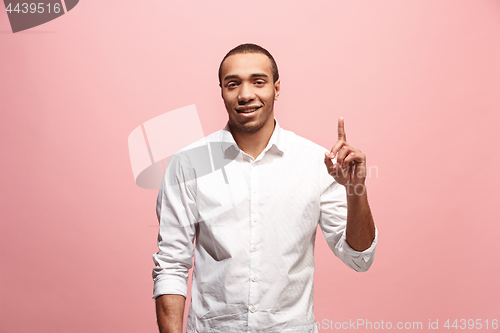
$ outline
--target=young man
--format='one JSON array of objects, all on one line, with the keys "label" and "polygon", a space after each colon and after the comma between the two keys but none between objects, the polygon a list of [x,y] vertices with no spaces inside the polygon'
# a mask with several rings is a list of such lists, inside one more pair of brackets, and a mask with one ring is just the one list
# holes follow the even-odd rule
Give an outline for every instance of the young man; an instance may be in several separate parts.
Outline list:
[{"label": "young man", "polygon": [[338,122],[338,140],[329,151],[280,127],[274,116],[274,103],[280,95],[280,83],[277,66],[273,58],[265,49],[253,44],[243,44],[230,51],[220,64],[219,75],[221,93],[229,118],[225,128],[188,147],[186,151],[205,144],[225,161],[220,169],[207,174],[200,171],[211,161],[180,153],[171,160],[158,196],[157,211],[160,223],[158,242],[159,250],[153,257],[156,266],[153,271],[157,315],[160,332],[181,332],[186,293],[186,279],[195,253],[191,303],[186,332],[317,332],[313,310],[314,242],[318,223],[331,249],[346,265],[357,271],[367,271],[373,260],[377,238],[377,233],[368,204],[365,186],[366,156],[347,143],[342,118]]}]

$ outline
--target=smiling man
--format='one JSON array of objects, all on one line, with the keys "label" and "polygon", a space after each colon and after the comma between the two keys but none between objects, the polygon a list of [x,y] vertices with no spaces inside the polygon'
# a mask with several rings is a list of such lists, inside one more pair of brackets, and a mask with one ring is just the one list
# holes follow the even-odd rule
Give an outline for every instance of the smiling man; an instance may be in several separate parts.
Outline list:
[{"label": "smiling man", "polygon": [[338,140],[329,151],[280,127],[274,116],[274,103],[280,95],[280,82],[277,65],[268,51],[254,44],[243,44],[230,51],[222,60],[219,70],[219,82],[222,97],[229,119],[225,128],[192,145],[197,146],[207,142],[228,143],[220,146],[222,158],[232,160],[221,170],[199,177],[203,162],[180,154],[170,162],[157,200],[157,212],[160,224],[158,239],[159,251],[152,256],[156,266],[153,270],[154,294],[159,329],[161,333],[182,331],[188,272],[194,255],[194,269],[187,332],[317,332],[313,308],[314,244],[318,224],[333,253],[355,271],[365,271],[372,265],[377,241],[377,233],[368,203],[365,184],[366,158],[362,152],[347,143],[342,117],[338,124]]}]

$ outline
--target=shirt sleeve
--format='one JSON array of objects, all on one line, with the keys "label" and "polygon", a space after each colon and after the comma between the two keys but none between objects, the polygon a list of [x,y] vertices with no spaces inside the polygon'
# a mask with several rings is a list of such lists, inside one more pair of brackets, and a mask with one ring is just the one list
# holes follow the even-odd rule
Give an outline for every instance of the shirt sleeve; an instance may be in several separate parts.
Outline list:
[{"label": "shirt sleeve", "polygon": [[180,157],[174,154],[167,168],[157,199],[156,211],[160,226],[158,234],[158,252],[152,255],[155,266],[152,272],[154,282],[153,299],[165,294],[178,294],[187,297],[187,282],[189,269],[191,268],[194,249],[193,245],[196,229],[197,213],[195,202],[195,190],[196,178],[189,174],[189,168],[184,168]]},{"label": "shirt sleeve", "polygon": [[356,271],[361,272],[367,271],[370,267],[374,259],[376,245],[378,238],[378,232],[375,227],[375,237],[370,247],[363,251],[356,251],[347,243],[345,232],[347,221],[347,200],[345,187],[337,182],[325,171],[319,178],[323,177],[322,185],[328,187],[322,193],[320,199],[320,218],[319,223],[328,245],[334,254],[348,266]]}]

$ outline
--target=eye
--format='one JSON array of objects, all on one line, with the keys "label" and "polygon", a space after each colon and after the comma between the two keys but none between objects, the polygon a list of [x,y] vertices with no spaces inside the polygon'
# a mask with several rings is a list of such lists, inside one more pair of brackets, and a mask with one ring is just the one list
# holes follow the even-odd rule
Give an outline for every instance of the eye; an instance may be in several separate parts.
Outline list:
[{"label": "eye", "polygon": [[237,86],[239,84],[236,82],[229,82],[227,85],[228,88],[233,88]]},{"label": "eye", "polygon": [[255,84],[258,85],[264,85],[265,83],[265,81],[259,80],[260,81],[256,81]]}]

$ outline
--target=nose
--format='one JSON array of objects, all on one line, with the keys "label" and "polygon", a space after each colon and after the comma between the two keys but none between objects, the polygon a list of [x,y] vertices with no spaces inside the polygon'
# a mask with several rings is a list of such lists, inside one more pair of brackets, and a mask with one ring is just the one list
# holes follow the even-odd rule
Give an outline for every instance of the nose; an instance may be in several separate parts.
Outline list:
[{"label": "nose", "polygon": [[241,106],[242,105],[254,100],[255,99],[255,95],[250,84],[246,83],[242,83],[240,87],[239,93],[238,96],[238,102]]}]

